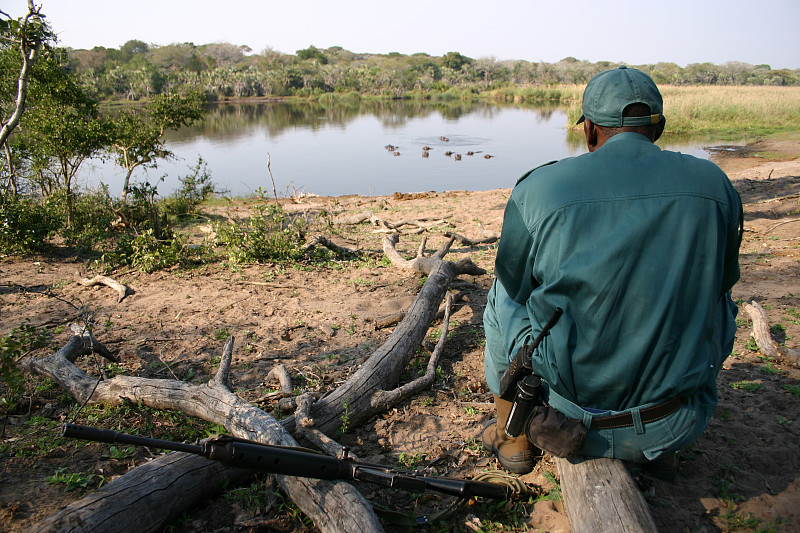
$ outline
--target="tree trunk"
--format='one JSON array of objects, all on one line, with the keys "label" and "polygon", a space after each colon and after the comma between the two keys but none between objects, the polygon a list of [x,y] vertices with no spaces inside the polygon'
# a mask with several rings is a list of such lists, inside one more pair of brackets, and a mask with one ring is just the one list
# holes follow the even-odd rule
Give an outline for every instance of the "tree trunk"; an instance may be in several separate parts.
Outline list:
[{"label": "tree trunk", "polygon": [[557,460],[560,482],[566,510],[573,533],[593,533],[601,531],[608,533],[649,533],[657,531],[645,499],[635,485],[627,469],[620,460],[601,458],[573,458]]},{"label": "tree trunk", "polygon": [[[26,533],[48,533],[56,531],[85,532],[118,532],[135,531],[143,533],[160,532],[185,509],[193,506],[221,491],[225,480],[237,482],[252,475],[251,471],[224,467],[221,463],[189,454],[174,452],[159,457],[133,470],[27,529]],[[135,509],[136,512],[119,513],[120,509]]]}]

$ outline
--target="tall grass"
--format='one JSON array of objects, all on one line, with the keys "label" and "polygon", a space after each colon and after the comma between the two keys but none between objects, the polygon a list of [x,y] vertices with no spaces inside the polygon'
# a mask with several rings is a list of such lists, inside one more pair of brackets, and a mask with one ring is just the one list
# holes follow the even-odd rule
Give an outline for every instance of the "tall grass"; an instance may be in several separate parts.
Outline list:
[{"label": "tall grass", "polygon": [[490,90],[481,92],[481,96],[490,100],[517,103],[531,103],[556,102],[564,104],[577,102],[579,106],[582,95],[583,86],[575,85],[524,85],[520,86],[507,86],[497,89]]},{"label": "tall grass", "polygon": [[762,135],[800,129],[800,87],[740,86],[697,86],[687,87],[667,86],[661,88],[664,99],[668,133],[683,134],[711,134],[733,138]]},{"label": "tall grass", "polygon": [[[712,136],[717,139],[743,139],[783,132],[800,130],[800,87],[742,86],[675,86],[665,85],[660,87],[664,100],[664,112],[666,119],[665,137]],[[571,103],[568,112],[568,124],[574,125],[581,114],[580,99]]]}]

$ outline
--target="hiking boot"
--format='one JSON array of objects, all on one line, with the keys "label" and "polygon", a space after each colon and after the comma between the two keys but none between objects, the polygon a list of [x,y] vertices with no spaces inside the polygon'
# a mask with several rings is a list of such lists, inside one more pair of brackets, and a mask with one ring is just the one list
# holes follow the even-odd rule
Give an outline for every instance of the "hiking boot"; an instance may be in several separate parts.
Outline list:
[{"label": "hiking boot", "polygon": [[484,447],[495,455],[503,467],[508,471],[519,474],[525,474],[530,472],[535,464],[536,449],[527,439],[524,432],[514,439],[505,434],[505,426],[511,410],[512,403],[503,399],[498,396],[494,396],[495,405],[497,409],[498,417],[487,422],[481,436]]},{"label": "hiking boot", "polygon": [[640,467],[643,472],[663,481],[673,481],[677,478],[678,468],[678,457],[677,453],[669,453],[661,456],[654,460],[641,464]]}]

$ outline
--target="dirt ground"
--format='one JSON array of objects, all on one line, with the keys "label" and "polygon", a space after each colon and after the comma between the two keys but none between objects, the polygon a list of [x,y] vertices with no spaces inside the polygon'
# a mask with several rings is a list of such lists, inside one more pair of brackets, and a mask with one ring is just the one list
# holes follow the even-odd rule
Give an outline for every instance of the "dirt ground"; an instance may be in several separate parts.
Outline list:
[{"label": "dirt ground", "polygon": [[[341,244],[370,251],[372,259],[324,267],[258,265],[235,268],[217,264],[151,273],[121,271],[111,274],[135,291],[120,303],[115,292],[105,287],[86,288],[77,283],[78,275],[94,274],[91,262],[64,248],[44,257],[0,259],[0,334],[6,335],[26,323],[48,332],[47,346],[27,355],[39,358],[64,345],[70,335],[68,325],[88,311],[98,339],[123,358],[120,364],[104,370],[148,377],[175,377],[199,383],[214,373],[225,337],[236,336],[232,380],[237,394],[270,412],[275,401],[259,401],[278,385],[265,379],[273,365],[286,364],[298,388],[322,393],[342,382],[392,331],[375,325],[380,319],[410,306],[423,280],[380,260],[382,235],[366,222],[357,226],[333,227],[329,236]],[[786,357],[767,361],[750,342],[751,322],[741,310],[736,345],[719,378],[720,405],[703,437],[681,455],[678,480],[667,483],[632,470],[661,532],[763,531],[800,531],[800,372]],[[468,476],[497,466],[476,440],[492,412],[491,395],[484,382],[482,364],[482,312],[491,280],[495,245],[467,247],[456,244],[447,259],[470,258],[490,274],[461,277],[453,287],[463,296],[452,315],[451,333],[435,386],[365,424],[336,437],[363,460],[391,465],[426,466],[443,475]],[[117,409],[109,420],[100,409],[87,407],[76,415],[76,403],[46,380],[32,378],[23,405],[4,419],[0,451],[0,530],[18,532],[149,458],[149,450],[112,450],[106,445],[60,440],[58,425],[67,420],[103,426],[104,420],[153,429],[155,436],[179,439],[198,424],[136,406]],[[774,141],[719,151],[715,159],[730,175],[745,202],[745,233],[741,253],[742,278],[733,291],[737,301],[757,300],[766,309],[775,339],[785,349],[798,349],[800,333],[800,141]],[[428,231],[428,251],[439,247],[447,230],[478,239],[484,230],[499,232],[509,188],[482,192],[452,191],[388,197],[309,198],[289,207],[313,215],[322,212],[345,215],[369,211],[386,220],[427,219],[440,221]],[[432,526],[431,531],[571,531],[558,492],[554,461],[546,455],[525,481],[541,489],[548,498],[504,508],[483,502]],[[265,498],[256,507],[228,493],[182,515],[168,531],[315,531],[281,498]],[[380,491],[364,486],[364,495],[404,512],[432,512],[448,503],[447,498]],[[409,258],[416,251],[421,236],[402,234],[399,247]],[[424,349],[401,380],[409,380],[424,364],[429,353]],[[89,358],[81,364],[93,375],[98,375],[96,363]],[[248,207],[239,204],[227,216],[241,216]],[[54,481],[74,472],[73,485]],[[440,325],[435,322],[429,336],[433,340]]]}]

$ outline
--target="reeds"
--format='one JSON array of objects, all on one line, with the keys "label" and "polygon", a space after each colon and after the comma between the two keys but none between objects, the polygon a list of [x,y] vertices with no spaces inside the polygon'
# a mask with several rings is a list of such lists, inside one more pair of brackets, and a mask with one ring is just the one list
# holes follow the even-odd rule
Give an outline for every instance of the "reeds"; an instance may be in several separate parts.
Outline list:
[{"label": "reeds", "polygon": [[800,127],[800,87],[742,86],[666,86],[661,88],[667,121],[666,132],[676,134],[710,134],[732,138],[739,136],[762,135],[784,131],[797,131]]},{"label": "reeds", "polygon": [[[664,100],[664,114],[666,118],[665,136],[683,137],[688,136],[709,136],[721,140],[726,139],[735,140],[781,132],[800,130],[800,87],[744,86],[675,86],[665,85],[660,87]],[[581,114],[580,100],[571,104],[568,110],[568,124],[573,126]]]}]

